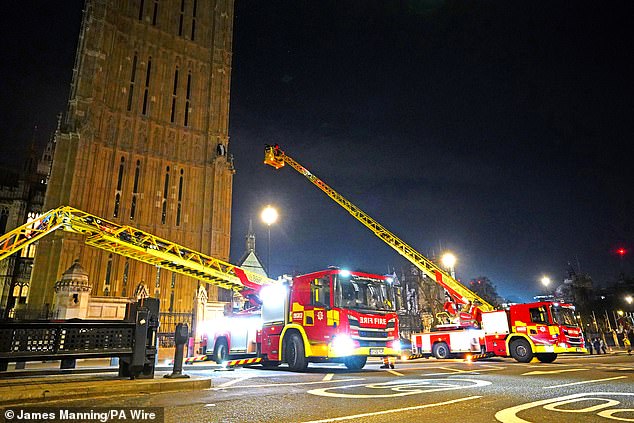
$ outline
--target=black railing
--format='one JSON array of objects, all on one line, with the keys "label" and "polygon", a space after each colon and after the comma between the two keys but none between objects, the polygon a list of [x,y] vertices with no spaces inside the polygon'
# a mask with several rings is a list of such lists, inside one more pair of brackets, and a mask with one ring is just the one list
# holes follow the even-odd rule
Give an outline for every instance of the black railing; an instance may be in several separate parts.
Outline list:
[{"label": "black railing", "polygon": [[130,318],[124,321],[102,320],[71,320],[49,321],[40,320],[32,321],[0,321],[0,371],[6,371],[9,362],[17,362],[47,360],[62,360],[62,368],[74,368],[74,360],[80,358],[119,357],[119,375],[132,378],[141,377],[154,377],[154,364],[157,351],[157,338],[159,301],[155,299],[145,299],[135,303],[129,304],[125,314]]}]

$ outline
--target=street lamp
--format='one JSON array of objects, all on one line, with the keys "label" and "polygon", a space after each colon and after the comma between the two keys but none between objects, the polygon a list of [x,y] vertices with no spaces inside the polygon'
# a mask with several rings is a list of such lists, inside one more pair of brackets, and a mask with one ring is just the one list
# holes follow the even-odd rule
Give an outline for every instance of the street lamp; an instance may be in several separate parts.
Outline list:
[{"label": "street lamp", "polygon": [[541,283],[546,287],[548,287],[550,285],[551,281],[549,277],[547,276],[543,276],[541,280]]},{"label": "street lamp", "polygon": [[630,295],[629,295],[625,297],[625,301],[629,304],[632,304],[634,300],[632,296]]},{"label": "street lamp", "polygon": [[455,279],[455,264],[457,260],[454,254],[447,252],[442,256],[441,260],[443,264],[444,267],[450,271],[451,277]]},{"label": "street lamp", "polygon": [[261,218],[264,223],[268,225],[268,235],[267,258],[267,267],[266,272],[270,277],[270,255],[271,233],[271,225],[276,222],[278,218],[278,214],[277,210],[270,205],[267,205],[263,210],[261,214]]}]

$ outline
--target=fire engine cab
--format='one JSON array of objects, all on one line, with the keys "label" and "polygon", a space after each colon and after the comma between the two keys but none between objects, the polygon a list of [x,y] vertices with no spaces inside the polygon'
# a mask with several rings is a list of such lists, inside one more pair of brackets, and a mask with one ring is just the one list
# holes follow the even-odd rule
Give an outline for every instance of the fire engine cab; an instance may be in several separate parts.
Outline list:
[{"label": "fire engine cab", "polygon": [[325,270],[295,277],[277,284],[263,286],[257,294],[259,306],[228,316],[218,322],[208,322],[207,335],[214,361],[221,362],[236,358],[259,357],[263,366],[272,368],[286,362],[292,371],[303,371],[310,362],[340,362],[350,369],[360,369],[364,367],[368,357],[401,356],[395,293],[390,277],[331,268]]}]

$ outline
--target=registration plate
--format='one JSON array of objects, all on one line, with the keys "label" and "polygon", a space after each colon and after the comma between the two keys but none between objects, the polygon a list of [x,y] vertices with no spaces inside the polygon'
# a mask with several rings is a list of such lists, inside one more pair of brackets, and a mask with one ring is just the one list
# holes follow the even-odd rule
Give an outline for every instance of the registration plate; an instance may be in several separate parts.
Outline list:
[{"label": "registration plate", "polygon": [[382,348],[371,348],[369,351],[370,355],[373,356],[383,355],[384,353],[384,349]]}]

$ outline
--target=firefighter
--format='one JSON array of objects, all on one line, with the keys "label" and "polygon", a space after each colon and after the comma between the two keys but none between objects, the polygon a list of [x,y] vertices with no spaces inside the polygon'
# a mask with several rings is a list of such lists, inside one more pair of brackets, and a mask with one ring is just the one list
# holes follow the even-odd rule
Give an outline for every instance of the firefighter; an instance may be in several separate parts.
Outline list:
[{"label": "firefighter", "polygon": [[395,368],[395,364],[396,358],[397,357],[385,356],[383,358],[383,365],[379,367],[382,369],[386,369],[390,368],[393,369]]}]

